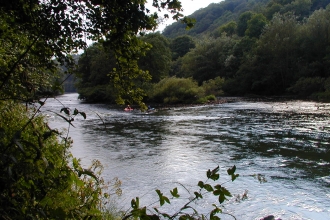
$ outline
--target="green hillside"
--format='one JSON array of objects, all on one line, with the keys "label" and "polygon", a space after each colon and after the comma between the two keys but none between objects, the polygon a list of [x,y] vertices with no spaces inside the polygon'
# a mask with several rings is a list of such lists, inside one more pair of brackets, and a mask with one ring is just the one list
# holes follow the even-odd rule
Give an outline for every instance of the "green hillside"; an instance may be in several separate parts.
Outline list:
[{"label": "green hillside", "polygon": [[251,1],[245,0],[227,0],[217,3],[213,3],[206,7],[200,9],[196,11],[192,14],[187,17],[190,17],[196,19],[195,25],[192,29],[188,30],[185,29],[185,25],[180,22],[176,22],[166,27],[163,32],[163,35],[170,38],[174,38],[181,35],[188,34],[186,35],[196,36],[200,35],[214,32],[218,27],[232,20],[237,20],[240,14],[246,11],[256,11],[267,4],[270,0],[255,0]]},{"label": "green hillside", "polygon": [[298,8],[305,4],[310,4],[310,8],[308,10],[309,14],[313,11],[317,10],[321,8],[325,8],[330,2],[329,0],[316,0],[310,1],[298,0],[294,1],[290,0],[227,0],[217,3],[213,3],[206,7],[200,9],[196,11],[192,14],[188,16],[197,20],[193,29],[187,30],[185,25],[180,22],[176,22],[172,24],[167,26],[163,31],[163,35],[169,38],[174,38],[183,35],[197,36],[202,35],[214,33],[220,26],[225,24],[231,21],[238,21],[239,16],[244,12],[249,11],[260,13],[267,14],[269,19],[271,19],[271,16],[276,12],[283,12],[292,10],[296,11],[295,7]]}]

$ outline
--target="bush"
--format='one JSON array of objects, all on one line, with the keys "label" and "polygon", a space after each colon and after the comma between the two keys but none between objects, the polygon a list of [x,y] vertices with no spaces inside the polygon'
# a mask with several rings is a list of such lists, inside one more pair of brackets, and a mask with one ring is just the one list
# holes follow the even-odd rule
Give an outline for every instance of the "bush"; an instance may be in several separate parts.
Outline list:
[{"label": "bush", "polygon": [[211,94],[216,96],[220,96],[224,94],[224,93],[222,89],[222,85],[223,86],[225,80],[224,79],[220,77],[216,77],[216,78],[203,82],[202,87],[207,95],[211,95]]},{"label": "bush", "polygon": [[192,103],[196,102],[199,98],[204,96],[204,92],[202,88],[198,86],[197,82],[194,81],[190,78],[185,79],[183,78],[170,77],[172,78],[167,78],[160,81],[159,83],[155,84],[153,90],[151,95],[150,93],[150,99],[155,102],[160,103],[172,104],[183,103]]},{"label": "bush", "polygon": [[[71,144],[71,140],[67,138],[61,138],[57,130],[50,129],[42,116],[33,117],[34,113],[21,104],[16,104],[12,102],[0,102],[0,113],[1,117],[0,126],[0,154],[1,158],[0,163],[1,172],[0,181],[1,186],[0,191],[0,215],[2,219],[76,219],[91,218],[100,219],[109,218],[110,214],[105,211],[105,203],[109,198],[110,193],[105,191],[106,185],[100,177],[102,167],[96,160],[89,169],[83,169],[80,165],[78,160],[72,157],[69,151]],[[68,115],[70,124],[75,116],[79,114],[84,115],[84,113],[75,110],[73,115]],[[117,189],[120,185],[120,181],[115,181],[113,186]],[[61,109],[65,112],[70,113],[65,109]]]},{"label": "bush", "polygon": [[300,78],[293,86],[288,89],[288,91],[298,95],[298,96],[302,96],[305,97],[310,96],[314,93],[322,92],[322,91],[324,87],[324,78],[316,77],[310,77],[306,78]]}]

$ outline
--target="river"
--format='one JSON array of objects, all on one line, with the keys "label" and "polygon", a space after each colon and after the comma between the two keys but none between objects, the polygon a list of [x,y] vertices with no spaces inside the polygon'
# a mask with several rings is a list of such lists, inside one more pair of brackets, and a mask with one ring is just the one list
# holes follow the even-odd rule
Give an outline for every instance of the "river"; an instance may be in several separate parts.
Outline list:
[{"label": "river", "polygon": [[[170,198],[169,190],[177,186],[181,195],[187,199],[187,189],[192,193],[197,190],[198,180],[206,181],[206,170],[220,166],[220,183],[228,181],[226,170],[234,164],[237,168],[236,173],[241,175],[233,182],[228,182],[224,185],[234,196],[224,203],[223,211],[234,215],[239,220],[259,219],[271,214],[283,220],[330,220],[330,104],[296,100],[274,101],[240,99],[234,102],[213,105],[167,108],[152,114],[142,114],[138,112],[125,112],[120,108],[103,104],[90,104],[79,101],[76,94],[66,94],[53,99],[48,99],[41,111],[49,116],[49,125],[59,128],[67,128],[67,124],[59,117],[48,110],[59,112],[63,105],[86,113],[88,118],[76,117],[74,122],[75,128],[71,127],[69,135],[73,140],[72,154],[76,157],[81,158],[83,166],[88,166],[93,159],[99,159],[105,168],[102,176],[107,180],[117,177],[121,180],[123,193],[118,204],[121,209],[129,208],[131,198],[140,197],[141,205],[157,206],[157,195],[154,189],[159,189]],[[216,202],[216,198],[208,196],[195,206],[200,213],[211,209],[211,204]],[[188,200],[178,199],[173,205],[177,207]],[[164,209],[169,212],[178,210],[166,204]],[[246,191],[248,197],[243,200],[236,199]],[[234,219],[229,215],[221,214],[221,219]]]}]

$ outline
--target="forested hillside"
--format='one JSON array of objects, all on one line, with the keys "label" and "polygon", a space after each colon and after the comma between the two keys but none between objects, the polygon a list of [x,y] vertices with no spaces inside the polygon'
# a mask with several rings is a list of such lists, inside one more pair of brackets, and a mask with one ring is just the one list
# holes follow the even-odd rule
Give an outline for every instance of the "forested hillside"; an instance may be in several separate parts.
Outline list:
[{"label": "forested hillside", "polygon": [[168,26],[164,29],[163,33],[166,37],[173,38],[185,34],[193,36],[202,35],[208,34],[214,31],[220,26],[228,22],[233,20],[237,20],[240,14],[246,11],[256,11],[260,8],[265,6],[270,0],[255,0],[251,1],[245,0],[228,0],[222,1],[218,3],[213,3],[206,7],[198,10],[188,17],[195,18],[196,22],[193,29],[187,30],[185,25],[179,22],[176,22]]},{"label": "forested hillside", "polygon": [[[228,95],[241,96],[247,95],[276,96],[291,96],[299,98],[312,98],[318,100],[330,100],[330,11],[329,0],[258,0],[254,1],[238,0],[226,0],[196,11],[190,17],[196,19],[195,26],[187,31],[184,25],[178,22],[167,27],[162,34],[158,33],[151,33],[139,38],[152,47],[146,53],[146,57],[139,60],[140,67],[148,73],[151,80],[150,82],[136,80],[136,84],[146,92],[143,102],[177,103],[210,101],[210,96]],[[86,84],[96,83],[91,77],[99,67],[88,66],[91,70],[83,77],[78,91],[91,91],[99,88],[100,84],[90,87]],[[103,72],[104,79],[101,84],[110,82],[112,79],[107,76],[115,66],[115,61]],[[108,97],[111,93],[101,88],[102,97]],[[92,96],[84,96],[85,100],[96,101]],[[83,54],[81,59],[82,65],[87,65],[83,61],[87,55]],[[91,57],[94,63],[100,58]],[[102,101],[115,101],[107,98]],[[188,81],[183,84],[182,79]]]},{"label": "forested hillside", "polygon": [[290,0],[278,0],[274,1],[270,0],[227,0],[221,1],[219,0],[219,3],[213,3],[206,7],[198,10],[187,17],[195,18],[196,22],[193,29],[186,30],[186,25],[180,22],[176,22],[166,27],[163,31],[163,35],[170,38],[174,38],[178,36],[187,34],[193,36],[203,35],[213,33],[221,26],[231,21],[238,21],[240,14],[247,11],[253,11],[257,13],[263,13],[270,21],[274,12],[280,12],[282,13],[290,11],[296,12],[294,14],[305,16],[315,10],[326,7],[330,2],[329,0],[316,0],[312,1],[298,0],[294,1]]}]

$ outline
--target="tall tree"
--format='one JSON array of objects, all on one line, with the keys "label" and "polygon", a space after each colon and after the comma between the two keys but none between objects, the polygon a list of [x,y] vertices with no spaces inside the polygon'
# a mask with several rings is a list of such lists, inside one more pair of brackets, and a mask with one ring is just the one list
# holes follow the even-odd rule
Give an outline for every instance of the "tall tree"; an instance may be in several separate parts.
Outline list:
[{"label": "tall tree", "polygon": [[248,20],[247,24],[247,28],[245,32],[246,35],[252,38],[252,37],[259,38],[259,37],[261,34],[268,21],[267,21],[266,17],[262,14],[255,14]]},{"label": "tall tree", "polygon": [[170,44],[167,38],[166,38],[158,32],[156,33],[151,33],[144,36],[140,39],[151,45],[151,49],[146,52],[146,56],[142,57],[139,61],[139,65],[143,70],[148,71],[151,76],[151,82],[156,83],[162,79],[168,77],[170,69],[171,59],[171,55]]},{"label": "tall tree", "polygon": [[170,46],[172,53],[172,59],[175,60],[179,58],[179,57],[183,57],[185,54],[189,52],[189,50],[195,48],[195,43],[193,39],[189,36],[188,35],[184,35],[182,36],[176,37],[176,38],[172,40]]},{"label": "tall tree", "polygon": [[[79,1],[69,0],[59,1],[55,0],[45,1],[28,1],[14,0],[12,1],[1,1],[0,6],[2,47],[6,62],[1,64],[0,81],[0,89],[6,94],[15,94],[23,88],[29,93],[37,89],[38,80],[45,79],[43,68],[54,73],[58,65],[52,61],[55,57],[60,63],[69,65],[74,63],[69,54],[80,49],[84,49],[86,45],[85,39],[101,41],[114,52],[118,66],[112,73],[113,82],[119,91],[124,93],[128,90],[134,90],[137,86],[127,81],[138,78],[148,78],[148,74],[138,68],[137,59],[143,55],[147,46],[138,38],[137,34],[142,31],[156,29],[158,13],[150,13],[145,0],[133,1],[129,0],[113,1],[101,1],[87,0]],[[155,0],[152,6],[160,10],[168,8],[174,19],[181,19],[189,23],[189,19],[183,17],[181,13],[182,8],[180,2],[175,0],[163,2]],[[137,102],[141,102],[141,98],[138,94],[133,98]],[[35,66],[40,73],[36,75]],[[18,81],[23,83],[12,83]]]},{"label": "tall tree", "polygon": [[253,14],[254,13],[250,11],[246,11],[248,12],[245,12],[241,14],[240,14],[237,25],[237,34],[240,36],[245,36],[245,31],[247,30],[248,26],[248,22],[251,18]]},{"label": "tall tree", "polygon": [[195,48],[186,54],[182,59],[182,70],[185,77],[193,77],[201,86],[204,81],[208,80],[213,79],[218,76],[222,77],[226,76],[227,72],[227,65],[234,59],[232,56],[232,50],[236,42],[235,38],[224,36],[214,39],[206,39],[202,42],[198,44]]},{"label": "tall tree", "polygon": [[115,101],[114,93],[115,94],[113,87],[110,82],[109,74],[113,69],[117,67],[115,58],[113,52],[110,50],[106,50],[101,44],[95,43],[87,48],[83,54],[80,57],[78,64],[78,68],[76,72],[76,75],[78,78],[76,85],[79,93],[79,98],[87,101],[94,102],[102,102],[106,101],[111,102]]}]

